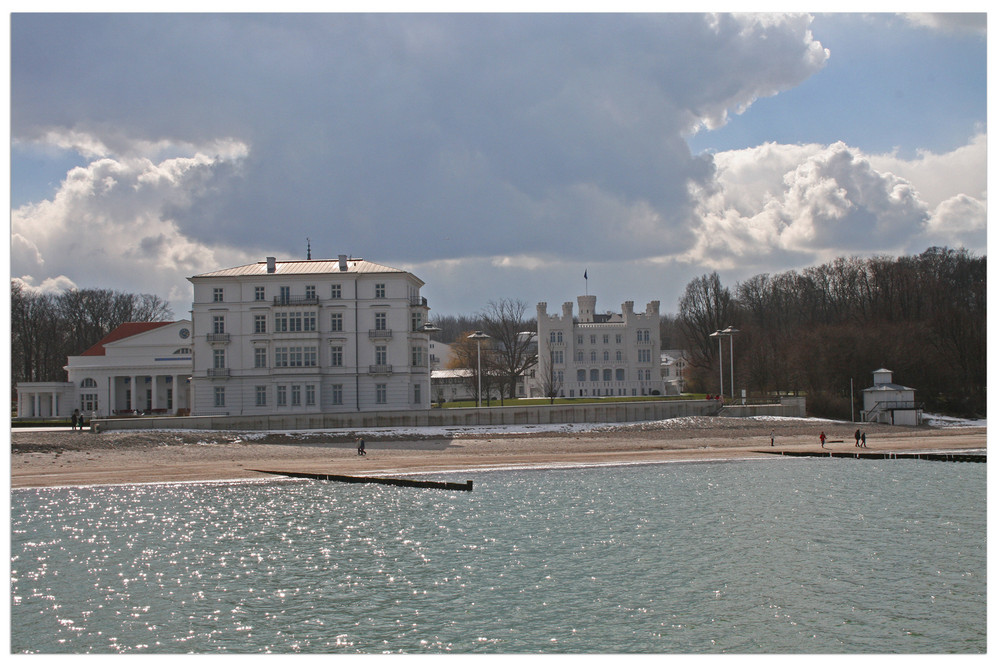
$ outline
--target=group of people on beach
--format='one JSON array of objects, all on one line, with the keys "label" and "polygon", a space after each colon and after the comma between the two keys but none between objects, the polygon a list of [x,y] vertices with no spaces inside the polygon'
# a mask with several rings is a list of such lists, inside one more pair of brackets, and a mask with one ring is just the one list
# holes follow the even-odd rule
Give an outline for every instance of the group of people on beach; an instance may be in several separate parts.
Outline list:
[{"label": "group of people on beach", "polygon": [[84,427],[84,416],[82,412],[78,409],[76,409],[71,416],[71,426],[74,431],[78,430],[82,431]]},{"label": "group of people on beach", "polygon": [[[854,435],[855,439],[855,447],[867,447],[866,440],[866,433],[861,431],[860,429],[857,429]],[[821,447],[825,447],[825,443],[827,439],[825,432],[821,430],[820,437]],[[773,445],[773,432],[772,434],[772,447]],[[836,442],[842,442],[841,440]]]}]

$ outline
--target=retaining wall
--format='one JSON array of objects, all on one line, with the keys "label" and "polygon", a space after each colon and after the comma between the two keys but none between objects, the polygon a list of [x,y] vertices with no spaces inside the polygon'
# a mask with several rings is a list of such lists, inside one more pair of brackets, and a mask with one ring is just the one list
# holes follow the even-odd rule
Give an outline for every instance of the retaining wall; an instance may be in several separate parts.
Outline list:
[{"label": "retaining wall", "polygon": [[753,405],[727,405],[719,412],[719,416],[736,417],[777,416],[802,418],[806,417],[806,403],[804,397],[781,397],[781,404]]},{"label": "retaining wall", "polygon": [[94,420],[99,430],[166,429],[257,431],[262,430],[357,429],[363,428],[436,426],[446,427],[578,423],[613,423],[651,421],[678,417],[715,415],[719,413],[719,402],[712,400],[652,401],[516,406],[325,414],[319,413],[288,415],[156,417],[103,419]]}]

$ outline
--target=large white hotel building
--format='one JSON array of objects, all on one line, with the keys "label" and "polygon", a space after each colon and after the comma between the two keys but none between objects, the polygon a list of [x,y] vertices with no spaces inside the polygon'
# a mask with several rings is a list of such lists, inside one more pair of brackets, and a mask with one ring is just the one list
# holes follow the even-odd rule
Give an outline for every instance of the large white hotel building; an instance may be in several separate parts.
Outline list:
[{"label": "large white hotel building", "polygon": [[264,261],[189,277],[194,287],[192,329],[193,368],[191,378],[191,414],[246,415],[321,412],[429,409],[431,398],[428,358],[427,301],[419,295],[423,282],[409,272],[342,255],[337,260]]}]

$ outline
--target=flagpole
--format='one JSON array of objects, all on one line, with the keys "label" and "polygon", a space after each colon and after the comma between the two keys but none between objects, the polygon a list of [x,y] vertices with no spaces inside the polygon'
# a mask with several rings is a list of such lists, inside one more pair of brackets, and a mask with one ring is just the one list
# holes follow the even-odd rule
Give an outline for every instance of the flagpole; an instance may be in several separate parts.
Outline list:
[{"label": "flagpole", "polygon": [[589,295],[589,287],[588,276],[588,272],[585,268],[584,279],[585,277],[585,293],[588,297]]}]

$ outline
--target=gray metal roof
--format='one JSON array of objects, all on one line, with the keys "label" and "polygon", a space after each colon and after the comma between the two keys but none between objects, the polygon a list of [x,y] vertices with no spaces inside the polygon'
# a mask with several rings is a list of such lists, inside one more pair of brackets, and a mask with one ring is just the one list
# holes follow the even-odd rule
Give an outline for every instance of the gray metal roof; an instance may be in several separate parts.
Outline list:
[{"label": "gray metal roof", "polygon": [[[352,274],[409,273],[404,270],[386,266],[358,258],[349,258],[347,262],[347,271],[341,271],[339,260],[335,259],[313,260],[291,260],[287,261],[279,260],[275,262],[275,270],[272,274],[267,272],[267,262],[263,261],[230,268],[222,269],[194,276],[190,279],[238,277],[262,277],[278,275],[290,276],[295,275]],[[414,276],[417,282],[424,283]]]}]

